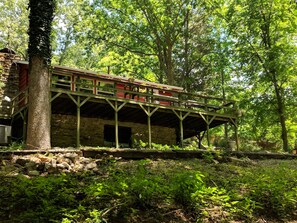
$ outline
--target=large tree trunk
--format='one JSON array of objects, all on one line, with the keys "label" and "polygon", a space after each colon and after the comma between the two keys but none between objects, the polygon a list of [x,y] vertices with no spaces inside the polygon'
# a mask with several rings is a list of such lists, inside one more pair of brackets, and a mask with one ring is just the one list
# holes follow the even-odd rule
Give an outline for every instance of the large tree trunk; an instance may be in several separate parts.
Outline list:
[{"label": "large tree trunk", "polygon": [[50,105],[50,75],[49,70],[51,62],[51,49],[50,45],[51,27],[53,18],[53,14],[55,6],[55,0],[29,0],[29,7],[30,11],[29,18],[29,47],[28,51],[29,55],[29,97],[28,118],[27,139],[26,144],[28,149],[47,149],[51,147],[50,138],[50,116],[51,112]]},{"label": "large tree trunk", "polygon": [[50,138],[50,115],[51,111],[50,104],[50,80],[49,69],[44,60],[45,59],[36,56],[31,59],[31,63],[29,73],[29,103],[28,118],[27,141],[27,148],[32,149],[47,149],[51,147]]}]

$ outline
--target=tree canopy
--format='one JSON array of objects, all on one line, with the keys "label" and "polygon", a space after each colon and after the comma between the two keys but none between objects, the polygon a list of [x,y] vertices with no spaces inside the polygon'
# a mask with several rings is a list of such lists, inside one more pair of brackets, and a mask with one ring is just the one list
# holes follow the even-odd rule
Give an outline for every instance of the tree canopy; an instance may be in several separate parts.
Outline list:
[{"label": "tree canopy", "polygon": [[[53,31],[51,35],[51,43],[53,50],[52,62],[57,64],[126,76],[136,77],[141,79],[182,86],[189,92],[203,91],[207,94],[216,95],[237,100],[241,112],[239,133],[242,141],[270,142],[280,145],[287,151],[295,147],[297,138],[297,115],[296,111],[297,99],[296,49],[297,45],[297,1],[287,0],[174,0],[58,0],[53,23]],[[5,0],[0,3],[0,8],[3,13],[0,19],[0,48],[10,47],[27,60],[28,36],[28,0]]]}]

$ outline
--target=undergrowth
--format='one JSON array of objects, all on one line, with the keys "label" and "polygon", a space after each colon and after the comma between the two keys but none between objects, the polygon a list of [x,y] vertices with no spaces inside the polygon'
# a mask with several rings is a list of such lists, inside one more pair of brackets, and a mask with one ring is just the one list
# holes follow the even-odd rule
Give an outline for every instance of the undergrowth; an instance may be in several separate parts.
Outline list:
[{"label": "undergrowth", "polygon": [[254,222],[258,217],[271,218],[279,222],[296,218],[297,202],[297,180],[296,161],[264,161],[247,165],[228,163],[211,163],[207,161],[193,159],[180,161],[161,160],[157,161],[147,160],[133,161],[97,162],[102,174],[96,175],[90,172],[85,173],[54,175],[30,178],[20,175],[12,177],[0,176],[0,219],[6,222],[87,222],[91,223],[108,222],[230,222],[234,220],[245,222]]}]

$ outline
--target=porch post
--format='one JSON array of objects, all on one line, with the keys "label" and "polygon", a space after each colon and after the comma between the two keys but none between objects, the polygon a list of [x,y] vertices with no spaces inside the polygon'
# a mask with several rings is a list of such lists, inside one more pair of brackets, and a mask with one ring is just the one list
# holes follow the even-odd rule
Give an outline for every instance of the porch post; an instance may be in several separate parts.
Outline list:
[{"label": "porch post", "polygon": [[115,102],[115,136],[116,148],[119,148],[119,138],[118,123],[118,104],[116,100]]},{"label": "porch post", "polygon": [[179,119],[180,125],[180,145],[182,149],[183,147],[183,141],[184,137],[183,130],[183,119]]},{"label": "porch post", "polygon": [[25,109],[23,114],[21,113],[20,113],[23,120],[23,141],[24,145],[26,143],[27,129],[27,109]]},{"label": "porch post", "polygon": [[207,142],[209,148],[210,146],[210,139],[209,126],[210,122],[209,124],[209,116],[206,117],[207,121],[206,123],[207,125]]},{"label": "porch post", "polygon": [[77,101],[77,136],[76,147],[79,148],[80,146],[80,96],[78,96]]},{"label": "porch post", "polygon": [[148,105],[148,120],[147,118],[148,124],[148,129],[149,143],[149,149],[151,149],[152,140],[151,133],[151,118],[150,120],[151,115],[150,111],[150,107]]}]

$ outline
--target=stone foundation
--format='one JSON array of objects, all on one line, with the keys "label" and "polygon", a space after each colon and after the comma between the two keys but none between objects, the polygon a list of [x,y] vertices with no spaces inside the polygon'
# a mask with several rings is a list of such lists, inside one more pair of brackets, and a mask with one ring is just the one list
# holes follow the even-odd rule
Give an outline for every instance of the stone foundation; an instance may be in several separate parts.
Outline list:
[{"label": "stone foundation", "polygon": [[[76,116],[70,115],[53,114],[52,117],[51,129],[52,137],[52,146],[65,147],[76,146],[76,138],[77,120]],[[81,117],[80,140],[81,145],[86,146],[106,146],[106,142],[104,142],[104,125],[114,125],[114,120],[106,120],[97,118],[93,118]],[[152,126],[152,143],[172,145],[176,144],[176,132],[174,128],[163,127],[159,126]],[[137,140],[137,141],[141,140],[148,143],[148,129],[147,125],[130,122],[119,122],[119,126],[123,127],[127,127],[131,128],[132,137],[131,141]]]}]

